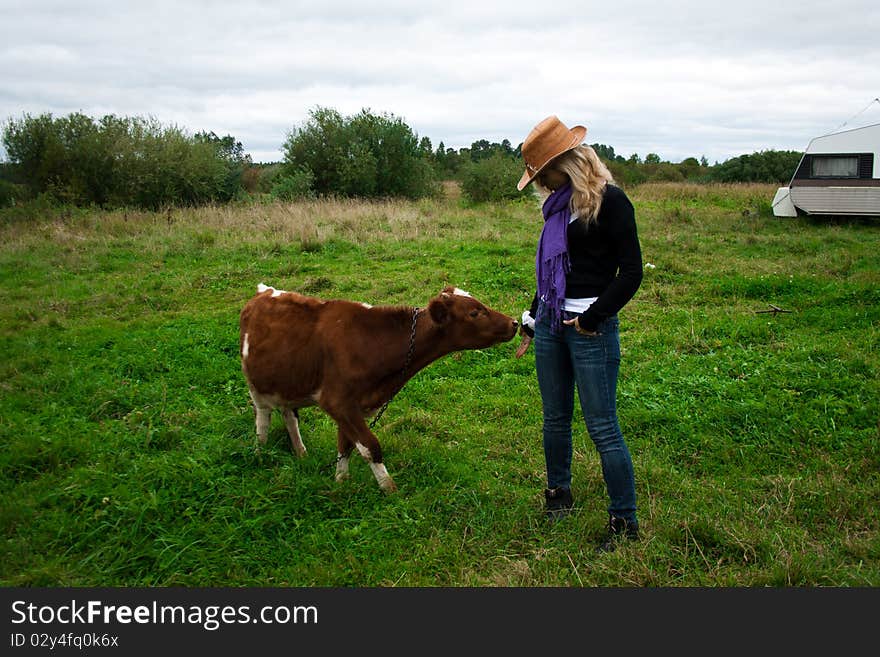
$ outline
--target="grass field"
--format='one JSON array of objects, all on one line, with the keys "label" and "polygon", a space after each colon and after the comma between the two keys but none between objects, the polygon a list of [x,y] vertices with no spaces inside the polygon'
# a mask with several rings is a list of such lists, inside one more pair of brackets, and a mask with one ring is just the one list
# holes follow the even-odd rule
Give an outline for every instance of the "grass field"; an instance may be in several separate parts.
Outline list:
[{"label": "grass field", "polygon": [[[142,212],[50,211],[36,223],[0,219],[0,491],[0,583],[6,586],[749,586],[879,586],[880,580],[880,222],[774,218],[768,208],[774,186],[652,185],[628,189],[636,209],[646,268],[643,286],[620,315],[623,359],[619,389],[620,420],[634,459],[643,540],[599,557],[592,550],[604,532],[606,499],[598,461],[580,418],[575,418],[574,491],[577,513],[553,527],[542,520],[544,475],[540,406],[532,353],[514,360],[516,342],[450,355],[417,374],[393,401],[375,429],[399,492],[383,495],[364,461],[353,457],[349,482],[335,483],[336,426],[314,407],[300,412],[307,458],[292,455],[280,417],[274,416],[267,448],[257,454],[252,413],[238,358],[237,314],[260,282],[313,295],[385,304],[423,305],[447,283],[464,289],[498,310],[517,317],[531,301],[540,213],[535,202],[469,207],[456,197],[420,202],[319,202]],[[771,304],[791,312],[766,313]]]}]

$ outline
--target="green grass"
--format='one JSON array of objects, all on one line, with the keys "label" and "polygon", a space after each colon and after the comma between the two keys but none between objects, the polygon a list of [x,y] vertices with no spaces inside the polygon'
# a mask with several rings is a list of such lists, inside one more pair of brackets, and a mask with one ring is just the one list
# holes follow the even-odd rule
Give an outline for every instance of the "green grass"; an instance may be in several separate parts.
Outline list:
[{"label": "green grass", "polygon": [[[399,492],[383,495],[364,461],[353,457],[349,482],[335,483],[335,425],[315,407],[300,412],[308,456],[293,456],[280,417],[274,416],[267,448],[256,452],[253,417],[238,360],[237,314],[260,282],[321,296],[387,304],[422,305],[446,283],[462,287],[497,309],[517,317],[531,300],[539,211],[532,201],[468,207],[456,199],[410,203],[321,202],[176,210],[161,213],[64,211],[27,223],[0,219],[0,532],[0,583],[11,586],[880,586],[880,386],[878,382],[880,222],[774,218],[769,211],[770,186],[645,185],[632,190],[647,269],[641,290],[621,314],[622,368],[619,389],[619,416],[634,459],[643,541],[599,557],[592,550],[604,531],[606,499],[599,464],[580,417],[575,418],[574,488],[576,513],[552,527],[542,519],[544,475],[540,405],[532,353],[513,359],[516,342],[447,356],[416,375],[393,401],[375,429]],[[767,315],[770,303],[792,312]]]}]

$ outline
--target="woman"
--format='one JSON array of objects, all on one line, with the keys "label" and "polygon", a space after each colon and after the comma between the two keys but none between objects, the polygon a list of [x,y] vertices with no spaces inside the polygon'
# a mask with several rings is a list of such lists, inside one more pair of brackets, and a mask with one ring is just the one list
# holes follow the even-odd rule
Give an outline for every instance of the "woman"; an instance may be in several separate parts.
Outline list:
[{"label": "woman", "polygon": [[580,125],[569,129],[554,115],[536,125],[523,142],[522,153],[527,168],[517,186],[521,190],[534,181],[543,199],[544,224],[536,254],[537,291],[530,310],[523,313],[523,339],[516,356],[522,357],[534,337],[536,370],[543,407],[543,441],[547,473],[546,514],[552,521],[564,516],[574,507],[571,489],[572,423],[575,385],[589,435],[601,458],[602,470],[609,500],[608,535],[597,550],[612,551],[622,538],[635,540],[639,537],[633,467],[630,453],[619,426],[616,408],[616,391],[620,354],[617,312],[633,297],[642,280],[641,252],[632,204],[591,147],[582,144],[587,129]]}]

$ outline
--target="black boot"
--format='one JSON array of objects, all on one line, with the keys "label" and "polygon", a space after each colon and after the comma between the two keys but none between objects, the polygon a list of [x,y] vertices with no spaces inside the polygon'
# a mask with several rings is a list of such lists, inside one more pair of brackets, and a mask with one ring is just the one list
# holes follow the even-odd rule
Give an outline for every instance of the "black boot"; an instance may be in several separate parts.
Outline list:
[{"label": "black boot", "polygon": [[572,510],[573,504],[573,498],[569,488],[558,487],[551,489],[545,489],[545,513],[548,519],[555,522],[565,516]]},{"label": "black boot", "polygon": [[608,533],[604,540],[596,549],[597,552],[601,553],[614,551],[623,539],[635,541],[639,539],[639,531],[637,522],[629,522],[625,519],[609,515]]}]

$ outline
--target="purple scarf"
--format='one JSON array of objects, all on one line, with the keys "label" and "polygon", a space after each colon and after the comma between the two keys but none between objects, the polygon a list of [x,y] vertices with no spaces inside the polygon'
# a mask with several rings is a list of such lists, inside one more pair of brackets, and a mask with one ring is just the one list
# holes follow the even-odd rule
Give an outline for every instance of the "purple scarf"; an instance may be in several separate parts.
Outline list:
[{"label": "purple scarf", "polygon": [[[567,229],[571,215],[570,204],[572,191],[570,182],[551,193],[544,203],[542,209],[545,221],[537,248],[536,261],[536,274],[539,299],[543,300],[543,308],[549,311],[551,328],[555,332],[560,332],[562,325],[562,313],[565,296],[565,283],[566,273],[570,270],[567,239]],[[537,321],[544,313],[539,311]]]}]

